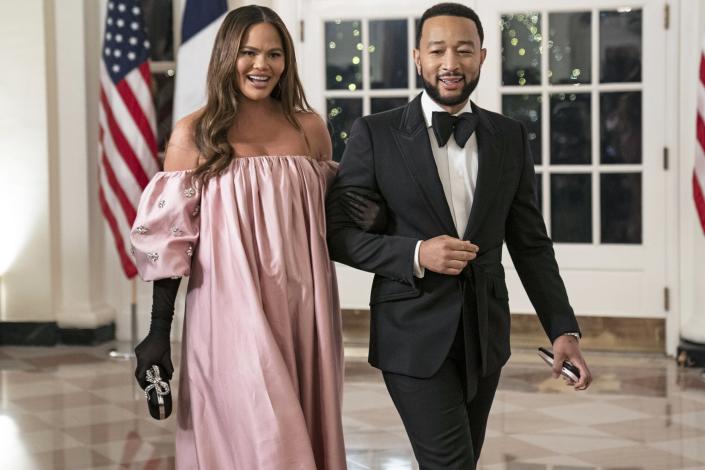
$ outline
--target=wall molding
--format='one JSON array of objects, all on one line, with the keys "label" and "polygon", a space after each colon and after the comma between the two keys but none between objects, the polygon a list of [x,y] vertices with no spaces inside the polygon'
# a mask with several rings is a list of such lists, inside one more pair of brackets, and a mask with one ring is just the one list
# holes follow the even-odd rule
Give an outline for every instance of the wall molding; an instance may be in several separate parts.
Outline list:
[{"label": "wall molding", "polygon": [[[596,351],[666,353],[666,323],[664,318],[637,318],[594,316],[577,316],[582,332],[581,349]],[[511,313],[511,344],[513,348],[537,348],[541,346],[549,346],[548,340],[539,322],[537,315],[532,313]],[[368,345],[370,316],[368,310],[342,309],[343,327],[343,339],[346,346],[364,346]]]}]

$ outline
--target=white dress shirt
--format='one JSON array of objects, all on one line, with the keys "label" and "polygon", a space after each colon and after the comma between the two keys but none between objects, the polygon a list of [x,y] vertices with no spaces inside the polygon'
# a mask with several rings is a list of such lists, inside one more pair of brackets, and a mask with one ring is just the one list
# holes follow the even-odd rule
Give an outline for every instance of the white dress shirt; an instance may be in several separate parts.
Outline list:
[{"label": "white dress shirt", "polygon": [[[421,105],[437,170],[450,211],[459,237],[464,235],[473,200],[476,185],[478,169],[478,148],[476,136],[474,132],[463,148],[459,147],[452,134],[445,146],[439,148],[432,126],[432,112],[445,112],[442,107],[431,99],[424,91],[421,98]],[[414,275],[420,279],[425,275],[425,269],[419,264],[419,251],[421,240],[416,245],[414,256]],[[472,112],[470,101],[469,99],[465,106],[453,115],[457,115],[467,112]]]}]

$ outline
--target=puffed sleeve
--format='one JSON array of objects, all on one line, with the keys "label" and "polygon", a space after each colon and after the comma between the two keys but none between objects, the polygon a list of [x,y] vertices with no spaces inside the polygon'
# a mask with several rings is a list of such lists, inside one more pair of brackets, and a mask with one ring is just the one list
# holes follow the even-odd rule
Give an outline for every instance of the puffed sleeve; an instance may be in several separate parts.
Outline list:
[{"label": "puffed sleeve", "polygon": [[134,224],[130,236],[137,268],[140,276],[144,281],[186,276],[190,274],[191,260],[199,238],[201,193],[194,183],[191,171],[158,172],[149,183],[142,194]]}]

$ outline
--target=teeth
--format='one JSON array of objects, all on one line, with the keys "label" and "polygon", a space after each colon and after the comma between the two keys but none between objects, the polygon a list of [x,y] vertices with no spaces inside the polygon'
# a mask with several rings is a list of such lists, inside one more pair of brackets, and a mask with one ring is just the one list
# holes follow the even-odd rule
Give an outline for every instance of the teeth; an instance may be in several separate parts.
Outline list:
[{"label": "teeth", "polygon": [[270,78],[269,77],[253,76],[249,76],[250,79],[258,81],[266,81]]}]

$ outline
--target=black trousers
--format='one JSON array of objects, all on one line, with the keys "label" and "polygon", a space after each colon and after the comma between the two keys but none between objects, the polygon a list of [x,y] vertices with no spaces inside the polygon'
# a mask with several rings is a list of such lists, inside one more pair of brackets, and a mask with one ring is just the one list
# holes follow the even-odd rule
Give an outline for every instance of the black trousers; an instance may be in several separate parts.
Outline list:
[{"label": "black trousers", "polygon": [[417,378],[383,371],[383,376],[390,395],[401,417],[421,470],[474,470],[483,444],[488,417],[500,376],[500,371],[486,377],[479,377],[479,364],[475,363],[476,354],[466,351],[462,323],[447,358],[436,374],[429,378]]}]

